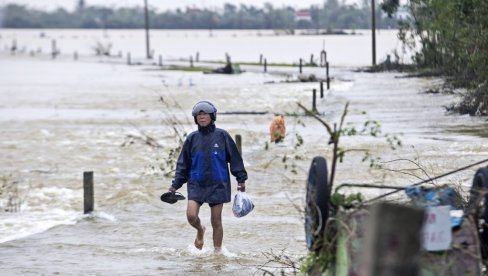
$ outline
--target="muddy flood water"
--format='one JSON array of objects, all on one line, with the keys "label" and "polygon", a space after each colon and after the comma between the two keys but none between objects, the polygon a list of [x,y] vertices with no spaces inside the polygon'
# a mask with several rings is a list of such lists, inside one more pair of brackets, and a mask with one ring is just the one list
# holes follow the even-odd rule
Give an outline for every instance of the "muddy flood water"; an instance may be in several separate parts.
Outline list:
[{"label": "muddy flood water", "polygon": [[[0,275],[261,275],[266,271],[276,274],[293,275],[294,269],[270,260],[282,257],[299,266],[301,258],[306,256],[303,212],[306,180],[311,160],[318,155],[331,159],[329,137],[324,127],[313,118],[304,116],[297,103],[312,107],[312,89],[319,89],[319,83],[283,83],[296,78],[298,68],[271,68],[265,74],[260,67],[242,66],[247,72],[237,75],[220,75],[191,72],[163,70],[151,65],[132,66],[102,58],[81,58],[76,61],[68,54],[53,60],[49,55],[10,54],[4,49],[0,54],[0,171],[2,190],[0,203]],[[351,149],[337,168],[336,183],[365,183],[403,186],[417,182],[418,178],[392,171],[413,168],[412,162],[400,160],[414,160],[432,177],[486,158],[488,151],[487,121],[483,118],[447,114],[443,107],[459,100],[459,96],[422,93],[427,89],[439,84],[442,80],[427,78],[407,78],[398,73],[369,74],[353,71],[354,57],[343,56],[343,65],[331,66],[332,85],[316,103],[321,118],[332,123],[339,121],[345,104],[350,102],[345,126],[360,129],[367,120],[380,122],[382,133],[376,137],[365,135],[344,137],[341,142],[344,148]],[[204,204],[200,217],[207,229],[204,248],[200,251],[192,247],[196,232],[186,221],[186,201],[172,205],[163,203],[158,198],[170,185],[171,177],[166,175],[174,159],[169,153],[178,143],[177,135],[196,129],[190,112],[193,104],[202,99],[210,100],[218,107],[217,127],[226,129],[232,136],[241,135],[243,157],[249,177],[245,187],[255,204],[254,212],[242,218],[233,217],[230,203],[223,209],[224,249],[220,255],[213,252],[209,207]],[[83,174],[93,170],[95,186],[95,211],[89,215],[83,215]],[[285,114],[287,134],[282,144],[269,144],[269,124],[276,113]],[[454,184],[468,190],[476,167],[439,180],[438,184]],[[369,150],[371,155],[385,161],[383,169],[370,169],[362,150]],[[393,151],[389,146],[384,135],[399,137],[403,145]],[[360,191],[367,197],[379,196],[386,190],[369,189]],[[281,49],[274,59],[288,62],[287,49]],[[324,68],[306,68],[305,74],[323,75]],[[11,30],[0,39],[2,46],[9,43],[15,31]],[[343,37],[328,41],[325,46],[340,47]],[[188,35],[177,39],[206,40],[203,36]],[[265,42],[279,45],[280,41],[264,36]],[[146,137],[152,137],[159,147],[149,145]],[[232,37],[228,39],[247,41],[248,36]],[[249,47],[250,55],[257,57],[260,52]],[[18,34],[17,39],[20,44],[24,34]],[[186,185],[180,191],[186,195]],[[31,42],[38,38],[26,37]]]}]

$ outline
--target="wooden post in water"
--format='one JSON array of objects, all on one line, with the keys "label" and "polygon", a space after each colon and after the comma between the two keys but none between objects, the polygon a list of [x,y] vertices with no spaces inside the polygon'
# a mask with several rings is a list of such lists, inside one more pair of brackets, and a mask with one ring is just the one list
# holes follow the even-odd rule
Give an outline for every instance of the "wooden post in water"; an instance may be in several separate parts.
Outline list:
[{"label": "wooden post in water", "polygon": [[261,54],[260,53],[259,62],[260,65],[263,64],[263,55]]},{"label": "wooden post in water", "polygon": [[424,219],[424,211],[423,209],[388,203],[377,203],[372,206],[370,216],[368,220],[364,238],[365,242],[360,266],[363,271],[365,276],[387,276],[385,275],[405,276],[420,275],[419,270],[418,258],[421,246],[421,231]]},{"label": "wooden post in water", "polygon": [[316,89],[313,89],[313,96],[312,107],[312,111],[316,113],[318,112],[316,106]]},{"label": "wooden post in water", "polygon": [[10,48],[10,54],[13,55],[16,53],[17,47],[17,41],[15,38],[12,42],[12,44]]},{"label": "wooden post in water", "polygon": [[131,54],[129,51],[127,54],[127,64],[130,65],[131,65]]},{"label": "wooden post in water", "polygon": [[313,57],[314,59],[314,54],[311,54],[310,59],[310,65],[314,64]]},{"label": "wooden post in water", "polygon": [[197,51],[196,53],[195,62],[199,62],[199,52]]},{"label": "wooden post in water", "polygon": [[227,52],[225,53],[226,63],[231,63],[231,57]]},{"label": "wooden post in water", "polygon": [[326,76],[327,86],[327,90],[331,89],[330,88],[330,84],[329,71],[329,62],[326,62]]},{"label": "wooden post in water", "polygon": [[324,50],[321,51],[320,66],[323,67],[324,67],[327,61],[327,52]]},{"label": "wooden post in water", "polygon": [[323,98],[324,96],[324,92],[323,81],[320,81],[320,98]]},{"label": "wooden post in water", "polygon": [[163,66],[162,55],[159,55],[158,59],[158,63],[159,67],[162,67]]},{"label": "wooden post in water", "polygon": [[238,146],[238,150],[242,157],[242,139],[241,135],[237,134],[235,137],[237,148]]},{"label": "wooden post in water", "polygon": [[88,171],[83,173],[83,179],[84,199],[84,214],[91,213],[94,209],[94,182],[93,173],[92,171]]},{"label": "wooden post in water", "polygon": [[265,57],[264,62],[264,71],[266,74],[267,70],[267,60]]},{"label": "wooden post in water", "polygon": [[189,58],[190,63],[190,67],[193,67],[193,56],[190,56],[190,60]]},{"label": "wooden post in water", "polygon": [[52,41],[52,59],[55,59],[57,54],[56,40],[54,38]]},{"label": "wooden post in water", "polygon": [[302,73],[302,58],[300,58],[299,63],[299,73]]}]

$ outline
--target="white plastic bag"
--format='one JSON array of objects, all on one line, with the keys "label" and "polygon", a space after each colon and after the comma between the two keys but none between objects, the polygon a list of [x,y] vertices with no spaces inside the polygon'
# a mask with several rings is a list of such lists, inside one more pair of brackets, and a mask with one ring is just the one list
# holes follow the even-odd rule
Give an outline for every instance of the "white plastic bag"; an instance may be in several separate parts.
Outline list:
[{"label": "white plastic bag", "polygon": [[254,205],[252,201],[248,195],[244,192],[238,191],[235,196],[232,210],[235,217],[241,217],[245,216],[250,213],[253,209]]}]

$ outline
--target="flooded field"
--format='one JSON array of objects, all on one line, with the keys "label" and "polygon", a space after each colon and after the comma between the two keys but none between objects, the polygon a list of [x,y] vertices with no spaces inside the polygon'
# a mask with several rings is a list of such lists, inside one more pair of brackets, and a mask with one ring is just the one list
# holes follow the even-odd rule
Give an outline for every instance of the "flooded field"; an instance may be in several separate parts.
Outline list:
[{"label": "flooded field", "polygon": [[[305,182],[312,157],[321,155],[330,160],[331,152],[325,128],[315,119],[304,116],[297,103],[312,107],[312,89],[319,89],[319,83],[281,83],[297,75],[297,68],[272,68],[268,74],[255,67],[242,67],[247,71],[239,75],[207,75],[200,72],[166,71],[153,66],[129,66],[92,57],[75,61],[69,55],[53,60],[47,55],[30,56],[26,53],[13,56],[4,50],[0,55],[0,169],[5,183],[16,183],[19,212],[0,212],[0,275],[261,275],[265,270],[278,274],[283,269],[286,274],[293,274],[293,270],[270,262],[270,256],[287,256],[297,264],[307,254],[302,214],[305,194]],[[336,65],[331,68],[331,88],[316,103],[323,120],[338,122],[346,102],[350,103],[346,126],[360,128],[368,119],[381,123],[382,136],[345,136],[341,144],[348,149],[368,150],[383,161],[401,159],[416,160],[432,177],[484,158],[488,151],[485,119],[446,114],[443,106],[459,100],[456,95],[434,95],[421,92],[441,82],[437,79],[405,78],[395,73],[372,74],[355,72],[349,67]],[[202,223],[207,226],[204,249],[200,252],[192,247],[195,232],[185,219],[186,203],[163,204],[158,197],[168,189],[172,178],[164,174],[169,170],[169,153],[177,144],[175,129],[181,134],[196,129],[189,112],[194,103],[203,99],[213,101],[218,109],[217,127],[227,129],[232,136],[242,135],[243,156],[249,175],[247,191],[257,206],[248,217],[234,218],[230,204],[226,204],[223,211],[224,239],[224,254],[214,254],[212,245],[209,208],[205,205],[201,210]],[[362,151],[350,151],[339,165],[336,182],[406,185],[418,182],[417,178],[384,170],[371,170]],[[95,213],[83,216],[83,171],[93,171],[95,180]],[[269,144],[269,124],[275,113],[285,114],[287,135],[283,144]],[[469,188],[476,167],[440,181]],[[385,134],[396,135],[402,142],[402,147],[392,151],[385,139]],[[400,169],[411,168],[409,162],[398,161],[385,164],[388,168]],[[323,75],[323,68],[307,68],[305,73]],[[153,137],[161,147],[152,147],[145,142],[147,137]],[[0,207],[10,206],[6,196],[0,195]],[[365,196],[376,196],[385,191],[365,190]],[[10,42],[12,31],[2,36],[2,43]],[[260,51],[249,49],[245,55],[258,56]],[[265,114],[239,115],[237,111],[257,112]],[[245,35],[232,38],[243,42],[248,41]],[[363,64],[345,60],[344,64]]]}]

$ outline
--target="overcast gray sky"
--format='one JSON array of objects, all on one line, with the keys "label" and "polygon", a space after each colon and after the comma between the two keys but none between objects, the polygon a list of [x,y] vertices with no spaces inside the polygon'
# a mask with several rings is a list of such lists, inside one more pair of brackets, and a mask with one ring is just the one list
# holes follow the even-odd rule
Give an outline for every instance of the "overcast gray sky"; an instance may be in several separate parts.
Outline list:
[{"label": "overcast gray sky", "polygon": [[[183,8],[188,6],[193,7],[222,7],[224,3],[231,3],[237,5],[242,3],[259,7],[262,7],[265,2],[271,3],[274,7],[291,6],[295,8],[306,8],[312,5],[322,5],[326,0],[253,0],[148,0],[149,5],[154,7],[159,11],[170,9],[174,10],[174,9],[179,7]],[[60,7],[71,10],[76,6],[77,0],[0,0],[0,5],[5,5],[11,3],[21,4],[33,8],[51,10]],[[138,5],[141,6],[144,4],[144,0],[85,0],[86,5],[100,5],[112,7],[134,6]],[[349,4],[362,2],[364,0],[345,0],[345,2]],[[339,0],[341,3],[343,0]]]}]

